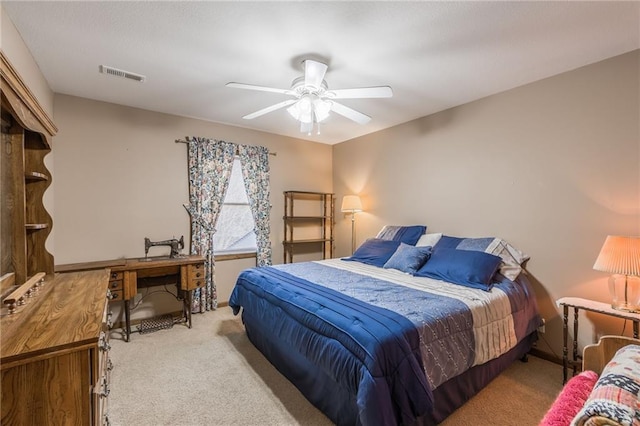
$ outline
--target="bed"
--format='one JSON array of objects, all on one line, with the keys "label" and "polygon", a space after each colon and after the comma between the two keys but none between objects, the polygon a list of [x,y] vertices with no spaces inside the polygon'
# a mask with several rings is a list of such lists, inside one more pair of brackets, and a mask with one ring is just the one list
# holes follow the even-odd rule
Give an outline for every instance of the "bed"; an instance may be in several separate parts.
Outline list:
[{"label": "bed", "polygon": [[[376,238],[375,244],[387,246],[382,257],[372,254],[362,245],[350,259],[333,259],[247,269],[240,274],[228,303],[237,315],[240,310],[248,337],[273,365],[297,387],[306,398],[338,425],[390,425],[437,424],[476,393],[515,360],[524,357],[535,341],[540,320],[531,287],[524,272],[512,280],[496,273],[485,288],[450,283],[432,276],[416,276],[424,268],[415,268],[409,273],[403,268],[386,267],[407,244],[400,241],[388,244]],[[447,239],[437,251],[431,246],[421,248],[435,265],[453,242]],[[407,250],[415,252],[414,241]],[[357,258],[360,250],[366,255]],[[382,252],[376,247],[374,253]]]}]

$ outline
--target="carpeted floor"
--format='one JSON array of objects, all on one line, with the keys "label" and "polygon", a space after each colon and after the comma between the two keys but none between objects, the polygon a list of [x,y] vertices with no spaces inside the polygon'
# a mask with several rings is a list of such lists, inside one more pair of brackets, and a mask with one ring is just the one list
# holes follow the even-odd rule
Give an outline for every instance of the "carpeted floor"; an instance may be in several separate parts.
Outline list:
[{"label": "carpeted floor", "polygon": [[[304,398],[248,341],[239,317],[234,317],[228,307],[193,316],[192,330],[181,324],[169,329],[142,335],[134,333],[129,343],[124,342],[118,330],[111,332],[111,356],[114,366],[111,379],[108,414],[112,425],[120,426],[171,425],[191,426],[202,425],[332,425],[330,421]],[[536,426],[561,388],[561,366],[531,356],[528,363],[516,362],[504,373],[446,420],[442,425],[451,426],[476,425],[480,424]]]}]

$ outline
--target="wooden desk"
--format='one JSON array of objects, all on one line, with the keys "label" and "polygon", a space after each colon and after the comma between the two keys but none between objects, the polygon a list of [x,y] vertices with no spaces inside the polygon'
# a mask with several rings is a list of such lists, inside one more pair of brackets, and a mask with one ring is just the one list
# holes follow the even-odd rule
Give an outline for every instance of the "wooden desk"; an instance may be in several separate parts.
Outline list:
[{"label": "wooden desk", "polygon": [[192,301],[192,290],[204,287],[205,283],[204,257],[197,255],[189,255],[171,258],[165,256],[159,257],[135,258],[62,265],[56,266],[56,272],[63,272],[106,268],[110,269],[109,287],[113,301],[124,300],[125,324],[125,339],[129,342],[131,333],[130,316],[130,302],[138,292],[138,288],[165,284],[159,280],[153,281],[162,277],[176,276],[176,283],[179,290],[184,291],[186,296],[183,300],[183,315],[190,329],[192,325],[191,305]]},{"label": "wooden desk", "polygon": [[[578,353],[578,326],[579,310],[581,309],[627,320],[631,320],[633,324],[633,337],[637,339],[639,334],[640,314],[627,312],[613,309],[610,304],[595,301],[581,298],[571,297],[565,297],[555,301],[558,307],[563,306],[563,384],[567,382],[567,370],[570,365],[573,369],[573,375],[577,373],[577,368],[581,363],[581,357]],[[574,311],[573,330],[573,348],[572,359],[569,359],[568,352],[568,329],[569,307],[572,307]]]}]

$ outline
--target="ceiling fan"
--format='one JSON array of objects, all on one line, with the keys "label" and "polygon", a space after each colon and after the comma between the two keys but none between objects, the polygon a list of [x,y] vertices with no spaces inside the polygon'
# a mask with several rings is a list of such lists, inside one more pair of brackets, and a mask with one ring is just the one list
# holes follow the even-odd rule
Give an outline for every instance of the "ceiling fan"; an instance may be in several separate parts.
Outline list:
[{"label": "ceiling fan", "polygon": [[232,82],[227,83],[226,86],[236,88],[285,94],[294,97],[244,116],[243,119],[253,119],[274,111],[287,107],[288,113],[301,123],[300,131],[310,135],[315,124],[319,135],[319,123],[325,120],[331,111],[343,116],[359,124],[365,124],[370,121],[371,117],[335,101],[337,99],[376,98],[385,98],[392,97],[393,93],[391,87],[383,86],[330,90],[324,79],[328,66],[324,63],[309,59],[303,60],[304,75],[293,80],[290,89],[283,89]]}]

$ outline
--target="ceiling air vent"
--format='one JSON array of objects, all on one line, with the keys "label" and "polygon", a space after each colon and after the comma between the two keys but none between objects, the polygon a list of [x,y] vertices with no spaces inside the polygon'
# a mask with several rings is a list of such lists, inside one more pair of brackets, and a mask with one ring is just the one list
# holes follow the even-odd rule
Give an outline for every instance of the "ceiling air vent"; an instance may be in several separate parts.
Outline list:
[{"label": "ceiling air vent", "polygon": [[139,82],[145,82],[146,77],[142,75],[130,72],[107,66],[101,65],[99,66],[100,73],[111,75],[117,77],[121,77],[133,80]]}]

